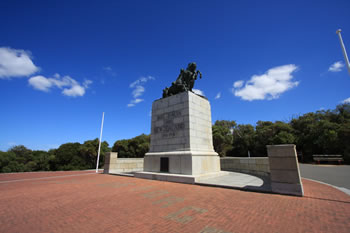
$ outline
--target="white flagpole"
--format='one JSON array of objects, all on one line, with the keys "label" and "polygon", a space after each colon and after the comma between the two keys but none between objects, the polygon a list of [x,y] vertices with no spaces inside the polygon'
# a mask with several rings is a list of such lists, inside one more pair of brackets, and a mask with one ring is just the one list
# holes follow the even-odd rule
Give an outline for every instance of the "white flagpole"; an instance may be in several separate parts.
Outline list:
[{"label": "white flagpole", "polygon": [[348,57],[346,51],[341,35],[341,29],[339,29],[335,32],[338,34],[339,38],[343,53],[345,61],[345,62],[348,69],[349,73],[350,76],[350,66]]},{"label": "white flagpole", "polygon": [[98,154],[96,168],[96,173],[98,173],[98,169],[100,154],[101,143],[102,137],[103,126],[104,118],[104,113],[103,111],[102,120],[101,127],[100,138],[99,143]]}]

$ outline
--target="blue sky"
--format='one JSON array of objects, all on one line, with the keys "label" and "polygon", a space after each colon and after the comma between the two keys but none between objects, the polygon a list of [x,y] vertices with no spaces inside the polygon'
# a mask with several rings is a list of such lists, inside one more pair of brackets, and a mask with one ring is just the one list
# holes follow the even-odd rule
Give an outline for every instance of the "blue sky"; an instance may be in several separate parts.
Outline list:
[{"label": "blue sky", "polygon": [[116,140],[133,137],[143,133],[150,133],[151,111],[152,102],[161,97],[163,88],[176,79],[181,68],[185,68],[189,62],[195,61],[204,78],[195,83],[195,89],[202,91],[211,103],[212,120],[234,120],[241,124],[255,124],[258,120],[271,121],[288,121],[294,116],[322,109],[332,109],[350,97],[350,77],[346,69],[336,29],[341,28],[345,47],[350,48],[350,22],[349,18],[350,0],[310,1],[113,1],[5,1],[0,4],[0,101],[2,112],[0,116],[0,150],[6,150],[12,146],[22,144],[32,149],[51,149],[67,142],[82,142],[99,137],[102,112],[105,112],[103,138],[112,146]]}]

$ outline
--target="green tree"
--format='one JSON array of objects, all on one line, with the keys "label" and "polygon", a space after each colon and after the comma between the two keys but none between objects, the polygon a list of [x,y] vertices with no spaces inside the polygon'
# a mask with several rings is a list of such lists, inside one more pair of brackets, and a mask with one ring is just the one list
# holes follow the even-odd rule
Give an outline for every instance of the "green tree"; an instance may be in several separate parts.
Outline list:
[{"label": "green tree", "polygon": [[[88,166],[88,168],[95,168],[98,155],[99,139],[97,138],[93,140],[88,140],[84,142],[81,146],[80,150],[80,154],[85,161],[86,166]],[[105,153],[109,151],[109,144],[105,141],[104,140],[101,144],[100,153],[99,167],[104,164]]]},{"label": "green tree", "polygon": [[289,144],[295,143],[295,138],[293,134],[293,129],[290,124],[280,121],[276,121],[275,123],[268,121],[258,121],[256,126],[255,149],[254,153],[258,156],[267,156],[266,145]]},{"label": "green tree", "polygon": [[141,134],[141,135],[135,137],[131,139],[125,140],[119,140],[115,142],[112,148],[112,151],[117,152],[118,152],[118,157],[123,158],[143,158],[145,154],[149,151],[150,143],[150,135]]},{"label": "green tree", "polygon": [[229,156],[240,157],[247,157],[249,151],[253,157],[255,153],[251,153],[254,151],[255,147],[255,130],[253,126],[249,124],[245,125],[241,124],[239,125],[233,129],[233,135],[232,133],[233,138],[232,145],[232,151],[229,152]]},{"label": "green tree", "polygon": [[7,151],[12,152],[16,155],[16,161],[20,164],[26,164],[28,162],[33,160],[32,151],[33,150],[27,149],[25,146],[21,145],[17,145],[19,146],[14,146],[12,147]]},{"label": "green tree", "polygon": [[17,168],[14,168],[15,170],[13,171],[10,169],[14,166],[13,165],[9,167],[8,166],[11,161],[16,161],[16,154],[13,152],[7,151],[9,152],[2,152],[1,150],[0,155],[0,172],[9,173],[7,172],[15,172],[16,169],[17,170]]},{"label": "green tree", "polygon": [[348,144],[350,136],[349,132],[350,116],[350,104],[344,104],[342,105],[338,105],[335,110],[319,111],[315,113],[307,113],[291,121],[291,126],[293,127],[296,140],[297,148],[303,153],[305,161],[312,161],[312,154],[339,154],[344,155],[345,160],[348,162],[349,153],[350,149]]},{"label": "green tree", "polygon": [[235,126],[236,126],[236,121],[231,121],[220,120],[216,121],[212,127],[212,133],[214,149],[218,154],[223,157],[227,155],[227,152],[232,150],[232,131]]},{"label": "green tree", "polygon": [[115,142],[112,148],[113,153],[114,152],[118,152],[118,157],[123,158],[125,158],[132,157],[132,153],[129,152],[129,146],[128,148],[129,142],[129,140],[123,139],[124,140],[119,140]]},{"label": "green tree", "polygon": [[50,159],[52,159],[51,155],[47,152],[46,151],[42,151],[38,150],[39,151],[33,151],[33,155],[34,161],[36,164],[35,170],[40,171],[49,171],[50,169]]},{"label": "green tree", "polygon": [[66,144],[62,144],[59,148],[55,150],[55,160],[53,161],[55,170],[76,170],[87,169],[88,167],[85,162],[84,159],[79,156],[81,144],[79,143],[64,143]]}]

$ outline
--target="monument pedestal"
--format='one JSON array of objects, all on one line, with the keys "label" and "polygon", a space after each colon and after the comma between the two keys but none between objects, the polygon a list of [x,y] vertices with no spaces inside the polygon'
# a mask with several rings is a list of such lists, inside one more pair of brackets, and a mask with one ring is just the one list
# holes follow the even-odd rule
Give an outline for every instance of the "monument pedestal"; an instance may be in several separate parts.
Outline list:
[{"label": "monument pedestal", "polygon": [[144,162],[144,172],[135,173],[136,177],[152,179],[173,181],[178,182],[193,183],[197,180],[204,177],[220,175],[220,158],[213,148],[212,137],[212,128],[210,104],[208,100],[191,92],[183,92],[176,95],[154,101],[152,107],[152,122],[150,151],[145,155]]}]

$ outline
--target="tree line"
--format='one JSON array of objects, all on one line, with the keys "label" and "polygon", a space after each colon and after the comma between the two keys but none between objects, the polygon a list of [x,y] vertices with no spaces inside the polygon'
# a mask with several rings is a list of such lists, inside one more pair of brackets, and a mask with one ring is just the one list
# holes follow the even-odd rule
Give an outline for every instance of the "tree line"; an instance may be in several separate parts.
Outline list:
[{"label": "tree line", "polygon": [[[83,144],[77,143],[67,143],[63,144],[58,148],[47,151],[37,150],[31,150],[22,145],[12,147],[6,152],[0,151],[0,172],[4,173],[15,172],[45,171],[52,171],[83,170],[96,168],[97,155],[99,140],[97,139],[85,141]],[[110,151],[109,144],[105,141],[101,143],[101,149],[99,166],[101,167],[104,163],[104,153]]]},{"label": "tree line", "polygon": [[[338,106],[333,110],[323,110],[304,114],[294,118],[288,122],[278,121],[274,122],[268,121],[258,121],[255,126],[248,124],[238,124],[234,121],[224,120],[217,120],[212,127],[214,149],[221,156],[247,157],[249,155],[253,157],[267,156],[266,145],[287,144],[296,144],[298,153],[303,156],[300,157],[303,162],[312,162],[312,154],[338,154],[343,155],[346,163],[350,164],[350,104],[343,104]],[[58,148],[47,151],[37,150],[31,150],[21,145],[12,147],[6,152],[0,151],[0,172],[52,171],[65,170],[75,170],[92,169],[96,167],[97,155],[99,140],[97,139],[85,141],[83,144],[77,143],[67,143],[63,144]],[[148,152],[150,143],[150,135],[142,134],[130,139],[117,140],[111,149],[106,141],[101,143],[100,168],[104,163],[104,159],[105,153],[111,151],[118,152],[118,157],[123,158],[142,158]]]},{"label": "tree line", "polygon": [[350,104],[343,104],[338,106],[333,110],[324,110],[308,113],[294,118],[288,122],[276,121],[277,122],[263,121],[258,121],[255,126],[248,124],[238,124],[234,121],[216,121],[213,127],[213,142],[215,150],[222,156],[247,157],[248,153],[253,157],[267,156],[266,145],[287,144],[296,144],[298,153],[302,162],[311,162],[313,154],[334,154],[343,155],[346,163],[350,163]]}]

